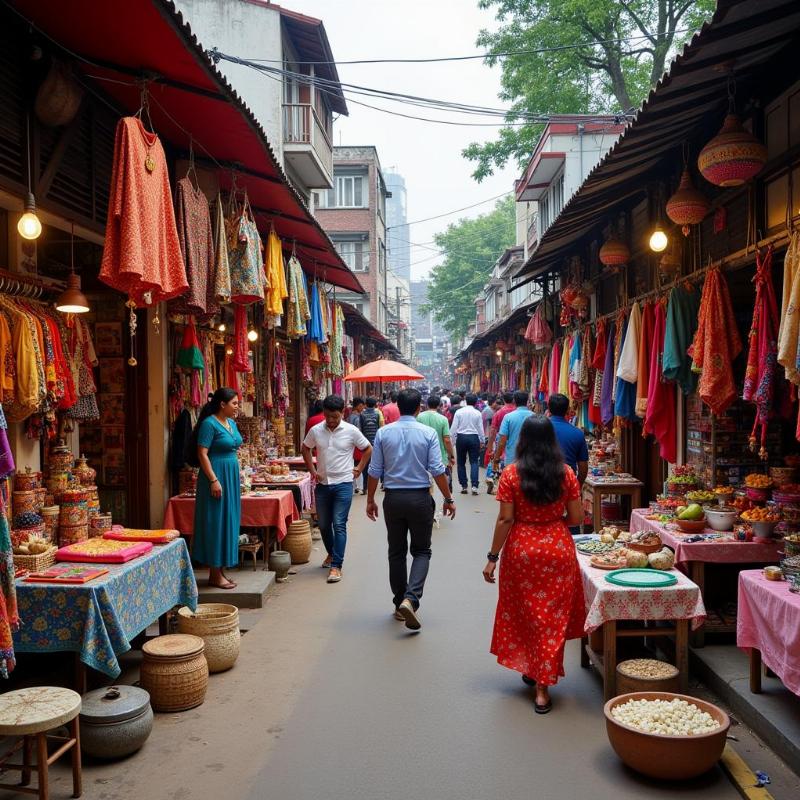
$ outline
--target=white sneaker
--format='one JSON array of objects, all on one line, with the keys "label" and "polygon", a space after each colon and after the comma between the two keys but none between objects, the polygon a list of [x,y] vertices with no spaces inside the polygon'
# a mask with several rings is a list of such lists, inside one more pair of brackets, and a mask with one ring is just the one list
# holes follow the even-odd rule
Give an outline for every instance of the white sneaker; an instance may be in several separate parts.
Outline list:
[{"label": "white sneaker", "polygon": [[421,623],[413,606],[410,600],[404,599],[398,607],[397,611],[404,619],[406,628],[413,630],[419,630],[421,627]]},{"label": "white sneaker", "polygon": [[473,496],[477,496],[479,493],[479,491],[477,487],[472,487],[472,488],[471,492]]}]

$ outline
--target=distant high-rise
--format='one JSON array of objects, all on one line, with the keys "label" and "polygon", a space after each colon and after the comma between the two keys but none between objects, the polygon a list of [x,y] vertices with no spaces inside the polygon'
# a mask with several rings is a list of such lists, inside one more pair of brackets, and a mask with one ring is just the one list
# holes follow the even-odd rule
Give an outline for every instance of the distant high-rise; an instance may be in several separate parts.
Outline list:
[{"label": "distant high-rise", "polygon": [[410,228],[407,223],[407,197],[405,179],[398,173],[388,170],[384,175],[387,189],[392,195],[386,200],[387,248],[387,258],[390,269],[398,276],[410,283],[411,279],[410,268],[411,259]]}]

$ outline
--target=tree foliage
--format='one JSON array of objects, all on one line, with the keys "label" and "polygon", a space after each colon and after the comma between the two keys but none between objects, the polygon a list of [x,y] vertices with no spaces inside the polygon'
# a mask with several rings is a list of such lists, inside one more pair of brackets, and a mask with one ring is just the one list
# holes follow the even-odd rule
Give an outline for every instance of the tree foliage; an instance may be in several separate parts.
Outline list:
[{"label": "tree foliage", "polygon": [[469,323],[475,320],[475,298],[488,279],[494,264],[506,248],[513,246],[515,242],[515,204],[513,195],[496,202],[492,211],[471,219],[461,219],[434,237],[435,243],[443,251],[444,261],[432,269],[429,279],[428,302],[423,311],[432,311],[435,317],[455,339],[459,339],[466,334]]},{"label": "tree foliage", "polygon": [[[496,17],[502,25],[495,31],[482,30],[477,41],[490,55],[486,62],[493,66],[499,62],[502,70],[500,98],[511,104],[505,125],[494,142],[472,143],[462,154],[476,164],[473,176],[478,182],[512,159],[521,166],[529,160],[542,126],[520,122],[520,114],[531,115],[628,112],[638,107],[664,72],[668,56],[684,43],[712,12],[716,0],[479,0],[480,8],[496,7]],[[503,57],[492,54],[513,53]],[[547,48],[547,52],[530,53]]]}]

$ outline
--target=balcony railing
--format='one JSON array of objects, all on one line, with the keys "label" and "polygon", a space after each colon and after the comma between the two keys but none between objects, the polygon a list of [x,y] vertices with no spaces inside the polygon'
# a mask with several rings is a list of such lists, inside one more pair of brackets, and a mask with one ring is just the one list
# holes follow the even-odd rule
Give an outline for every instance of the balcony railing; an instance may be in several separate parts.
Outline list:
[{"label": "balcony railing", "polygon": [[283,126],[284,144],[309,144],[315,151],[327,172],[331,177],[333,173],[332,145],[329,137],[313,106],[309,104],[283,104]]},{"label": "balcony railing", "polygon": [[531,215],[531,220],[527,232],[527,245],[529,253],[536,249],[538,242],[538,220],[537,215]]}]

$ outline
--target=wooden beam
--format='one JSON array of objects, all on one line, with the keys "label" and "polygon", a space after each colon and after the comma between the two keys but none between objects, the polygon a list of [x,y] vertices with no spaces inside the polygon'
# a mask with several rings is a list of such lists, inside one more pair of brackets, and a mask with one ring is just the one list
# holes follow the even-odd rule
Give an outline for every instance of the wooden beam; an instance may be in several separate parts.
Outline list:
[{"label": "wooden beam", "polygon": [[66,153],[82,123],[82,116],[86,108],[84,100],[82,100],[78,110],[70,123],[62,132],[54,148],[50,159],[40,179],[36,184],[36,197],[46,197]]}]

